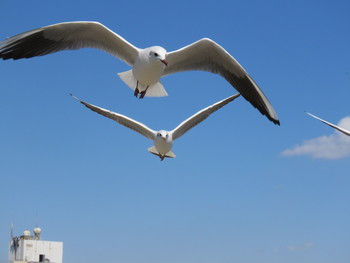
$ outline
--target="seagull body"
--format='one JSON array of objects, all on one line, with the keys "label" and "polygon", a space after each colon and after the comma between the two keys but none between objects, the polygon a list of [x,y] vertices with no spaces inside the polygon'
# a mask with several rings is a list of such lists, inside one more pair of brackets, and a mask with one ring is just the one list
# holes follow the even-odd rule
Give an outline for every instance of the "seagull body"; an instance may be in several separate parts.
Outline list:
[{"label": "seagull body", "polygon": [[[137,96],[139,92],[142,99],[147,93],[147,96],[152,96],[157,97],[168,96],[163,86],[160,82],[160,79],[164,72],[164,69],[167,65],[167,61],[165,58],[166,51],[163,47],[155,46],[141,50],[140,50],[133,66],[133,69],[128,71],[124,72],[118,74],[121,79],[131,88],[134,90],[134,95]],[[149,86],[151,88],[148,90]]]},{"label": "seagull body", "polygon": [[347,130],[331,123],[324,120],[310,113],[306,112],[309,115],[313,117],[330,126],[334,128],[339,131],[348,136],[350,136],[350,131]]},{"label": "seagull body", "polygon": [[83,48],[96,48],[108,52],[133,67],[131,70],[117,74],[133,90],[136,97],[152,96],[157,97],[168,96],[159,79],[163,76],[183,71],[202,70],[221,75],[247,100],[272,122],[279,125],[279,119],[274,109],[262,91],[240,64],[223,48],[211,39],[205,38],[172,52],[167,52],[164,48],[157,46],[141,49],[134,46],[117,34],[98,22],[66,22],[48,26],[33,30],[8,38],[0,43],[0,59],[14,59],[29,58],[48,54],[64,50],[73,50]]},{"label": "seagull body", "polygon": [[160,157],[163,161],[165,157],[172,158],[176,157],[172,150],[173,142],[184,134],[189,130],[204,120],[208,117],[213,113],[235,99],[241,95],[239,94],[235,94],[208,107],[198,112],[178,125],[176,128],[170,131],[164,130],[156,131],[151,129],[145,125],[124,115],[110,111],[88,103],[83,101],[76,97],[72,96],[74,98],[91,110],[95,112],[113,120],[124,126],[133,130],[146,137],[154,142],[154,146],[148,148],[148,151]]}]

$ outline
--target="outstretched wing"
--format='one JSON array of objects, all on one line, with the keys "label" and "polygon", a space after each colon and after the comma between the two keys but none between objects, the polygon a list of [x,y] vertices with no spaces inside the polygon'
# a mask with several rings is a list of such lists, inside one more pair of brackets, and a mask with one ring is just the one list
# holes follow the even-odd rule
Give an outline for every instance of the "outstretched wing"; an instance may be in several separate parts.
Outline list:
[{"label": "outstretched wing", "polygon": [[132,45],[123,38],[98,22],[84,22],[68,22],[51,25],[44,27],[19,34],[0,42],[0,58],[5,59],[14,59],[29,58],[48,54],[64,50],[74,50],[82,48],[96,48],[107,52],[117,57],[130,65],[133,65],[138,54],[139,49]]},{"label": "outstretched wing", "polygon": [[234,95],[229,97],[210,106],[198,112],[180,124],[172,131],[171,132],[173,141],[180,137],[181,136],[189,130],[207,118],[213,113],[227,104],[235,99],[240,96],[240,94],[236,94]]},{"label": "outstretched wing", "polygon": [[74,98],[91,110],[106,117],[111,119],[124,126],[130,129],[135,131],[149,139],[154,140],[155,136],[156,136],[156,132],[149,128],[145,125],[132,119],[128,117],[96,106],[83,101],[76,97],[72,95],[70,95]]},{"label": "outstretched wing", "polygon": [[215,42],[207,38],[204,38],[185,47],[175,51],[168,53],[167,57],[168,65],[165,69],[164,75],[172,74],[176,72],[194,70],[202,70],[221,75],[223,77],[247,100],[264,115],[273,122],[279,125],[279,120],[277,115],[270,102],[259,87],[239,63],[223,48]]},{"label": "outstretched wing", "polygon": [[324,120],[310,113],[306,112],[309,115],[315,118],[328,125],[345,134],[346,135],[350,136],[350,131],[347,130],[331,123]]}]

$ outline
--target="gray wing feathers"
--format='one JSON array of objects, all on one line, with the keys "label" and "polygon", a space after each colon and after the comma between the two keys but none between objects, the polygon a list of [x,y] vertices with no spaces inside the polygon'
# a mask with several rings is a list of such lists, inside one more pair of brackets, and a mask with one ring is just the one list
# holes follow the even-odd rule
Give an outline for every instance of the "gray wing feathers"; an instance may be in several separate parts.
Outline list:
[{"label": "gray wing feathers", "polygon": [[210,116],[210,115],[224,106],[235,99],[240,96],[240,94],[236,94],[234,95],[229,97],[210,106],[198,112],[180,124],[171,132],[173,140],[175,140],[181,136],[189,130]]},{"label": "gray wing feathers", "polygon": [[138,53],[138,49],[121,37],[103,25],[97,22],[66,22],[52,25],[26,32],[12,37],[0,42],[0,58],[5,59],[13,59],[30,58],[36,56],[40,56],[64,50],[73,50],[83,48],[96,48],[107,52],[115,56],[124,61],[129,65],[133,65]]},{"label": "gray wing feathers", "polygon": [[240,64],[223,48],[212,40],[205,38],[178,50],[168,53],[167,59],[169,64],[165,69],[164,75],[172,74],[176,72],[194,70],[202,70],[221,75],[223,77],[247,100],[264,115],[269,119],[276,124],[279,124],[278,116],[267,98],[262,91]]},{"label": "gray wing feathers", "polygon": [[315,118],[328,125],[345,134],[346,135],[350,136],[350,131],[349,131],[338,126],[324,120],[310,113],[306,112],[309,115]]},{"label": "gray wing feathers", "polygon": [[[167,58],[169,63],[165,70],[164,75],[172,74],[177,72],[193,70],[202,70],[211,72],[219,74],[223,67],[228,68],[233,67],[233,70],[238,73],[235,74],[239,75],[244,76],[245,72],[241,65],[224,49],[215,42],[207,38],[205,38],[200,40],[182,48],[168,53]],[[228,55],[232,60],[225,59]]]},{"label": "gray wing feathers", "polygon": [[149,128],[145,125],[130,118],[121,114],[116,113],[85,102],[76,97],[72,96],[74,98],[80,102],[82,104],[91,110],[106,117],[111,119],[124,126],[130,129],[135,131],[149,139],[154,140],[155,136],[156,136],[156,132]]}]

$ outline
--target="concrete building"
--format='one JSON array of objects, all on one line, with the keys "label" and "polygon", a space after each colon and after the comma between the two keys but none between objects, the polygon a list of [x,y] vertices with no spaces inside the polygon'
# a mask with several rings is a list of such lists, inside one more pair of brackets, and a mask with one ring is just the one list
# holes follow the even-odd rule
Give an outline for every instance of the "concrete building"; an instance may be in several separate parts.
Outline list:
[{"label": "concrete building", "polygon": [[10,250],[9,255],[11,262],[16,263],[34,263],[41,262],[62,263],[63,253],[63,242],[47,241],[41,240],[41,228],[34,228],[34,236],[31,235],[30,231],[26,230],[24,231],[22,236],[16,237],[11,236]]}]

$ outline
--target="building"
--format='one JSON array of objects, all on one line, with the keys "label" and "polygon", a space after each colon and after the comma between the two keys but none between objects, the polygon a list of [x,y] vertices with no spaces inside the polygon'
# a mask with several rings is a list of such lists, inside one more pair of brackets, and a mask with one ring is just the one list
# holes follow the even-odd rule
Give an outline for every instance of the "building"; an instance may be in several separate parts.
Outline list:
[{"label": "building", "polygon": [[62,263],[63,253],[63,242],[47,241],[41,240],[41,228],[34,228],[34,236],[31,235],[30,231],[26,230],[24,231],[22,236],[16,237],[11,236],[9,257],[12,263],[34,263],[41,262]]}]

